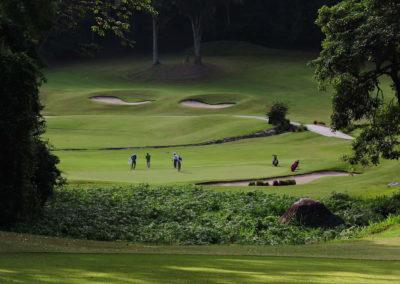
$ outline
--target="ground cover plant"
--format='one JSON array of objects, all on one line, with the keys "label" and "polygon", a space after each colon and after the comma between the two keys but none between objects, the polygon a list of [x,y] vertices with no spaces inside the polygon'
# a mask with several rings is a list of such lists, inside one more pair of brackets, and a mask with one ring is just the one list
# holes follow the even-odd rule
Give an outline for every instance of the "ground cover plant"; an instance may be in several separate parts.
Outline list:
[{"label": "ground cover plant", "polygon": [[289,244],[302,244],[338,238],[351,238],[365,226],[382,221],[390,215],[400,215],[400,193],[371,199],[354,198],[343,194],[335,194],[322,200],[333,213],[342,217],[347,224],[332,229],[311,228],[298,224],[288,227],[277,220],[298,198],[263,193],[258,191],[245,193],[220,193],[195,187],[152,187],[142,186],[119,188],[66,188],[58,190],[46,204],[43,216],[36,222],[21,223],[13,229],[21,232],[95,240],[112,241],[116,240],[165,244],[201,245],[210,244],[262,244],[266,245]]}]

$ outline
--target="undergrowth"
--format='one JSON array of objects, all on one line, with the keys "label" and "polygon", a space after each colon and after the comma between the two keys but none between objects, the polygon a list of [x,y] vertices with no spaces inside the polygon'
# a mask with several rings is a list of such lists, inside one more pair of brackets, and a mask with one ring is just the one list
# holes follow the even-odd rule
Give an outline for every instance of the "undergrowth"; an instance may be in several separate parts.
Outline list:
[{"label": "undergrowth", "polygon": [[391,196],[379,197],[372,199],[353,198],[343,194],[335,194],[321,201],[334,213],[342,217],[347,223],[333,229],[309,228],[296,223],[290,227],[280,223],[277,219],[298,199],[294,197],[268,194],[257,191],[245,193],[224,193],[205,190],[199,187],[190,186],[176,187],[151,187],[144,185],[121,188],[114,187],[106,188],[88,188],[70,186],[55,191],[54,195],[47,201],[41,219],[19,224],[11,230],[18,232],[96,240],[112,241],[116,240],[165,244],[201,245],[210,244],[264,244],[268,245],[287,244],[301,244],[315,242],[322,240],[353,237],[365,230],[364,226],[369,226],[372,231],[371,223],[381,222],[391,214],[396,215],[400,214],[400,192]]}]

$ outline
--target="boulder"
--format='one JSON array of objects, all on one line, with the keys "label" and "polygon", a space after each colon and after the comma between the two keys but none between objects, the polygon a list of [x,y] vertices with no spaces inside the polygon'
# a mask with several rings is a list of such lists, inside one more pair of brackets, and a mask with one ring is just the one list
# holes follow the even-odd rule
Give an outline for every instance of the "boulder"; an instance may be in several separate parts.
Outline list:
[{"label": "boulder", "polygon": [[279,220],[279,221],[288,225],[295,220],[300,223],[306,226],[315,227],[335,227],[344,223],[343,219],[340,217],[331,213],[330,211],[322,202],[308,198],[303,198],[293,204],[283,215]]}]

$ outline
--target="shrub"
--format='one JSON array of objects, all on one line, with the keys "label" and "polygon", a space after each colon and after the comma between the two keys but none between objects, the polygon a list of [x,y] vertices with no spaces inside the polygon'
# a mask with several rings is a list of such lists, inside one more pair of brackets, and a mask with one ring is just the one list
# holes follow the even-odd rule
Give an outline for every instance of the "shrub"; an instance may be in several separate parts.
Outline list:
[{"label": "shrub", "polygon": [[286,180],[275,180],[273,183],[274,186],[281,186],[296,185],[296,181],[293,179],[290,179]]},{"label": "shrub", "polygon": [[265,185],[263,181],[261,180],[257,180],[255,183],[256,186],[264,186]]},{"label": "shrub", "polygon": [[[19,223],[12,229],[18,232],[85,239],[109,241],[121,240],[139,242],[192,245],[219,244],[262,244],[266,245],[289,244],[302,244],[327,239],[354,237],[365,226],[382,221],[388,217],[383,214],[400,215],[400,193],[394,195],[368,199],[357,198],[342,194],[336,194],[321,200],[334,214],[338,214],[346,221],[346,225],[327,230],[319,228],[313,229],[298,224],[287,226],[278,222],[279,218],[298,198],[283,195],[267,194],[258,191],[229,193],[215,192],[192,186],[177,187],[165,186],[151,188],[145,185],[122,188],[76,188],[68,187],[56,190],[53,196],[49,198],[45,205],[42,217],[36,221]],[[370,227],[375,231],[379,229]]]},{"label": "shrub", "polygon": [[296,130],[297,132],[301,132],[308,131],[308,129],[305,125],[302,125],[298,126]]},{"label": "shrub", "polygon": [[273,105],[267,115],[269,119],[269,123],[276,126],[278,131],[286,131],[290,129],[290,121],[286,119],[286,116],[288,112],[288,106],[283,103],[279,102],[274,104]]},{"label": "shrub", "polygon": [[250,181],[248,185],[251,186],[255,186],[255,181],[251,181],[251,183]]}]

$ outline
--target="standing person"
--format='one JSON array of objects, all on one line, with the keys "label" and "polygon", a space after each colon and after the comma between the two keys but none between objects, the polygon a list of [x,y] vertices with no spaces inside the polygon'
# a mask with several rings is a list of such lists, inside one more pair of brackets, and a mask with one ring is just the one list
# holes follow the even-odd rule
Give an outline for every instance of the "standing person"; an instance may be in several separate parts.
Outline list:
[{"label": "standing person", "polygon": [[147,168],[150,168],[150,161],[151,157],[149,153],[147,153],[146,156]]},{"label": "standing person", "polygon": [[180,155],[177,156],[178,171],[180,172],[181,171],[182,159]]},{"label": "standing person", "polygon": [[136,160],[137,156],[136,153],[132,155],[131,158],[131,170],[134,170],[136,167]]},{"label": "standing person", "polygon": [[178,158],[177,154],[174,152],[173,153],[173,163],[175,170],[177,168]]}]

